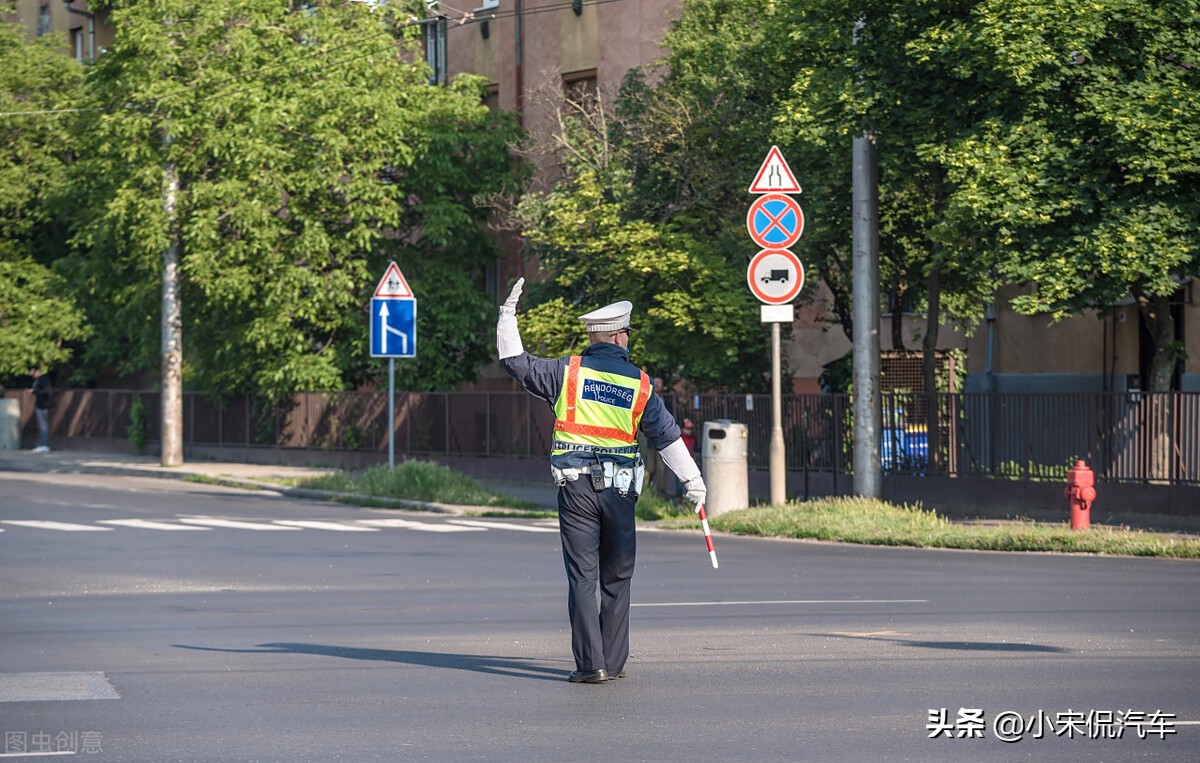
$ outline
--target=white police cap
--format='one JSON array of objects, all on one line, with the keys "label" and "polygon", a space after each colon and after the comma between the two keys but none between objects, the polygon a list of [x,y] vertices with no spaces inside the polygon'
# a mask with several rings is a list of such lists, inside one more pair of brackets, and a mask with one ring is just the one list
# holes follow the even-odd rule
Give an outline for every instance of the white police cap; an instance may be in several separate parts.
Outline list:
[{"label": "white police cap", "polygon": [[629,327],[633,304],[628,301],[622,301],[595,310],[579,317],[585,324],[585,330],[589,333],[597,333],[609,331],[616,331]]}]

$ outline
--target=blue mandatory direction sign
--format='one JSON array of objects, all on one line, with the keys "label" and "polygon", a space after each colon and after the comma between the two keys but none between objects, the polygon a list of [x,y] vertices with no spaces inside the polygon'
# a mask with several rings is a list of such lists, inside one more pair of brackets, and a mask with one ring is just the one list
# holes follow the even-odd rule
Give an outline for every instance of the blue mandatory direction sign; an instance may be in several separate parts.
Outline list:
[{"label": "blue mandatory direction sign", "polygon": [[371,302],[371,358],[416,358],[416,299],[387,299],[373,298]]},{"label": "blue mandatory direction sign", "polygon": [[371,303],[371,357],[416,357],[416,300],[412,298],[372,298]]}]

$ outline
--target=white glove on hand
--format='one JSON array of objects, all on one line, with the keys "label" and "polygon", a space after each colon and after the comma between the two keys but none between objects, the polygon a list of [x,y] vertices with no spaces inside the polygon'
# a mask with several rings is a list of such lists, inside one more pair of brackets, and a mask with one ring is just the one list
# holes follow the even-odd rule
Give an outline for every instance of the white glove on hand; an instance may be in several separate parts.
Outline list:
[{"label": "white glove on hand", "polygon": [[684,484],[686,491],[686,498],[695,504],[695,513],[699,513],[701,506],[705,504],[707,490],[704,482],[701,477],[696,477]]},{"label": "white glove on hand", "polygon": [[523,288],[524,278],[519,278],[513,287],[507,299],[499,308],[499,317],[497,325],[497,340],[498,356],[500,360],[518,356],[523,354],[524,350],[515,316],[519,299]]},{"label": "white glove on hand", "polygon": [[516,314],[517,305],[523,289],[524,277],[517,280],[512,289],[509,296],[500,307],[500,314],[503,316],[507,315],[511,316]]}]

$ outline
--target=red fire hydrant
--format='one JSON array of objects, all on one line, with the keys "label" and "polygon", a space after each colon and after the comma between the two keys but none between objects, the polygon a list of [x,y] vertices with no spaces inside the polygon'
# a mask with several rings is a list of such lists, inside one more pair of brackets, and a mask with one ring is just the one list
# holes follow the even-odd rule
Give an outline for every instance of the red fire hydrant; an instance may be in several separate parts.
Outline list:
[{"label": "red fire hydrant", "polygon": [[1081,460],[1077,460],[1075,466],[1068,470],[1067,481],[1065,495],[1070,505],[1070,522],[1072,530],[1087,530],[1090,526],[1090,508],[1097,495],[1094,485],[1094,472]]}]

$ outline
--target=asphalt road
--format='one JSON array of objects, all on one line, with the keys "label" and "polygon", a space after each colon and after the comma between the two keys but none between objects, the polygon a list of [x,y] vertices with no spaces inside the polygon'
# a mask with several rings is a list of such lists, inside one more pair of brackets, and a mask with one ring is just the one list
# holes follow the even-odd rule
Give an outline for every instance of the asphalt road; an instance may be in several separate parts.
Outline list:
[{"label": "asphalt road", "polygon": [[572,684],[561,553],[552,521],[452,517],[347,507],[170,480],[0,472],[0,726],[8,759],[18,751],[69,752],[84,760],[165,761],[684,761],[1196,761],[1200,754],[1200,564],[1177,561],[876,548],[718,536],[719,570],[712,570],[699,533],[640,530],[628,678],[596,686]]}]

